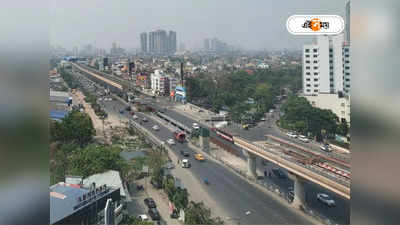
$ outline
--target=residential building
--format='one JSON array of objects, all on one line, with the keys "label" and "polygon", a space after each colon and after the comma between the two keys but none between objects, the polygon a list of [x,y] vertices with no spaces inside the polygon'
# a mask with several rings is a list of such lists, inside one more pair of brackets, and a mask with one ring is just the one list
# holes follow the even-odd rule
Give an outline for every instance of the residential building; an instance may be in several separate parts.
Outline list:
[{"label": "residential building", "polygon": [[142,32],[144,33],[140,34],[141,50],[143,53],[147,53],[147,34],[146,32]]},{"label": "residential building", "polygon": [[350,0],[347,0],[345,8],[346,8],[345,11],[346,9],[345,16],[345,24],[346,22],[345,26],[346,40],[347,43],[350,43]]},{"label": "residential building", "polygon": [[210,41],[207,37],[205,40],[204,38],[204,49],[205,51],[209,51],[210,49]]},{"label": "residential building", "polygon": [[327,94],[321,93],[318,95],[305,95],[304,97],[309,101],[312,106],[323,109],[329,109],[338,116],[338,117],[340,121],[344,121],[345,120],[350,126],[350,96],[340,96],[337,94]]},{"label": "residential building", "polygon": [[168,84],[168,80],[166,74],[161,70],[155,70],[154,73],[151,74],[151,89],[153,93],[154,94],[161,95],[165,95],[166,93],[166,87]]},{"label": "residential building", "polygon": [[177,41],[176,32],[172,31],[169,31],[168,40],[168,50],[167,48],[168,53],[173,54],[177,51]]},{"label": "residential building", "polygon": [[349,95],[351,88],[350,83],[351,79],[350,70],[350,45],[344,41],[344,33],[333,36],[317,36],[317,44],[305,45],[303,47],[303,93],[306,95],[317,95],[320,93],[327,93],[334,94],[341,93]]}]

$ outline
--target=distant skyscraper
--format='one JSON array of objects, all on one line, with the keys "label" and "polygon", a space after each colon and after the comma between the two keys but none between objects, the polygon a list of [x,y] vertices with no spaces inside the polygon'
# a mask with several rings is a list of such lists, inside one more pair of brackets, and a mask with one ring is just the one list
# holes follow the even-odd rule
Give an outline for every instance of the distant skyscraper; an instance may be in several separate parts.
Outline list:
[{"label": "distant skyscraper", "polygon": [[177,43],[176,32],[172,31],[170,31],[168,35],[165,30],[155,30],[157,31],[150,32],[149,35],[149,52],[158,54],[175,53],[177,49]]},{"label": "distant skyscraper", "polygon": [[346,42],[349,43],[350,43],[350,0],[348,0],[346,3],[346,7],[345,7],[346,12],[344,13],[346,13],[345,17],[346,21],[345,20],[346,24],[346,30],[345,28],[346,34]]},{"label": "distant skyscraper", "polygon": [[204,41],[204,49],[205,51],[209,51],[210,49],[210,40],[207,38],[205,38]]},{"label": "distant skyscraper", "polygon": [[145,32],[141,34],[140,33],[141,47],[141,51],[145,53],[147,53],[147,33]]},{"label": "distant skyscraper", "polygon": [[179,47],[179,51],[182,52],[186,50],[185,45],[183,42],[181,42]]},{"label": "distant skyscraper", "polygon": [[168,40],[168,48],[167,46],[168,50],[167,51],[172,54],[176,52],[177,50],[177,43],[176,32],[172,31],[169,31]]}]

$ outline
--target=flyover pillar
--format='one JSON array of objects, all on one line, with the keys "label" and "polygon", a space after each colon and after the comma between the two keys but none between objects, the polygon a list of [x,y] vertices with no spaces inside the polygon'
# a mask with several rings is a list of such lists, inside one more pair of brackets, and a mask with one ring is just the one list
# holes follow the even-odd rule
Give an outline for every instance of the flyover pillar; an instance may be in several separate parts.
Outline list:
[{"label": "flyover pillar", "polygon": [[209,136],[210,136],[209,130],[205,128],[201,128],[200,131],[199,139],[200,143],[201,149],[206,152],[209,152],[210,148],[210,143],[209,145],[210,140]]},{"label": "flyover pillar", "polygon": [[247,170],[248,175],[249,175],[256,178],[257,177],[256,168],[256,155],[252,154],[253,153],[246,152],[245,155],[247,156],[248,172]]},{"label": "flyover pillar", "polygon": [[299,209],[303,206],[305,206],[305,190],[304,188],[305,180],[301,177],[291,173],[288,173],[290,180],[291,178],[294,182],[294,186],[293,188],[294,194],[294,198],[292,204],[292,206]]}]

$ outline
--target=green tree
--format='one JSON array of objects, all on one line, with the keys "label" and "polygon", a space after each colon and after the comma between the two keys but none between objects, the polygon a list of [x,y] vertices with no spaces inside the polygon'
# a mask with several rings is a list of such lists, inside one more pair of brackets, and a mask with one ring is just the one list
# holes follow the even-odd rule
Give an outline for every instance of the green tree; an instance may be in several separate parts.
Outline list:
[{"label": "green tree", "polygon": [[191,201],[188,207],[185,212],[185,224],[188,225],[200,225],[198,224],[205,225],[223,225],[223,221],[219,218],[211,218],[211,211],[204,206],[203,202],[197,203]]},{"label": "green tree", "polygon": [[120,155],[120,149],[115,147],[104,146],[88,145],[87,147],[78,151],[74,151],[69,162],[69,169],[70,173],[76,175],[80,175],[84,177],[97,173],[101,173],[110,170],[116,170],[121,172],[123,177],[126,173],[127,169],[127,165],[124,159]]},{"label": "green tree", "polygon": [[336,130],[336,133],[343,136],[347,136],[349,129],[348,124],[347,126],[347,121],[342,121],[339,125]]},{"label": "green tree", "polygon": [[50,125],[50,139],[52,142],[57,141],[64,143],[75,142],[81,147],[85,146],[92,141],[93,135],[95,135],[95,130],[93,127],[91,119],[88,115],[75,110],[73,110],[63,119],[61,123],[59,122],[52,122]]}]

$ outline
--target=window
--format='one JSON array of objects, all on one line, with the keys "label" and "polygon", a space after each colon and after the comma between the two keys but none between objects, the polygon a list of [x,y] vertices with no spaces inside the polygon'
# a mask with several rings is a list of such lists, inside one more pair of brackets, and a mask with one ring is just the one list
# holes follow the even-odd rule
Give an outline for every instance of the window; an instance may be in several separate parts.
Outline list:
[{"label": "window", "polygon": [[344,115],[345,115],[345,111],[341,111],[341,114]]},{"label": "window", "polygon": [[310,81],[310,78],[307,78],[306,81]]},{"label": "window", "polygon": [[344,49],[345,52],[349,52],[349,49],[347,48]]},{"label": "window", "polygon": [[333,72],[330,72],[330,75],[333,76]]},{"label": "window", "polygon": [[330,84],[330,87],[333,88],[335,86],[332,84]]},{"label": "window", "polygon": [[333,63],[333,60],[330,60],[329,63]]},{"label": "window", "polygon": [[313,49],[313,52],[316,53],[318,52],[318,49]]},{"label": "window", "polygon": [[317,76],[319,74],[316,72],[314,72],[314,76]]},{"label": "window", "polygon": [[305,91],[309,92],[312,90],[308,89]]},{"label": "window", "polygon": [[310,49],[305,49],[305,53],[309,53],[310,51]]},{"label": "window", "polygon": [[347,66],[344,68],[347,69],[347,70],[351,68]]},{"label": "window", "polygon": [[346,54],[345,57],[349,57],[349,54]]},{"label": "window", "polygon": [[314,81],[318,81],[318,78],[314,78]]},{"label": "window", "polygon": [[310,69],[310,66],[307,66],[306,69]]},{"label": "window", "polygon": [[351,74],[347,72],[344,74],[348,76]]},{"label": "window", "polygon": [[345,63],[349,63],[349,60],[346,60]]},{"label": "window", "polygon": [[313,63],[318,63],[318,61],[316,60],[314,60]]},{"label": "window", "polygon": [[309,58],[311,56],[309,55],[305,55],[306,58]]},{"label": "window", "polygon": [[312,85],[308,84],[307,83],[306,87],[310,87]]},{"label": "window", "polygon": [[315,84],[314,87],[318,87],[318,84]]},{"label": "window", "polygon": [[306,75],[310,75],[310,72],[306,72]]},{"label": "window", "polygon": [[329,69],[332,70],[333,69],[333,65],[332,67],[331,65]]},{"label": "window", "polygon": [[349,79],[345,79],[346,82],[349,82],[351,80]]},{"label": "window", "polygon": [[314,54],[313,57],[318,57],[318,55],[316,54]]},{"label": "window", "polygon": [[329,57],[333,57],[333,54],[329,54]]},{"label": "window", "polygon": [[314,92],[318,92],[318,89],[315,89]]},{"label": "window", "polygon": [[350,88],[350,85],[346,85],[347,88]]},{"label": "window", "polygon": [[333,52],[333,49],[329,49],[329,52]]},{"label": "window", "polygon": [[333,82],[333,78],[331,78],[330,81]]},{"label": "window", "polygon": [[344,107],[345,105],[345,103],[341,103],[341,106]]},{"label": "window", "polygon": [[311,62],[308,60],[305,62],[309,64]]},{"label": "window", "polygon": [[315,70],[319,68],[316,66],[313,67]]}]

